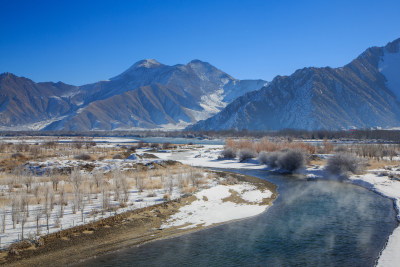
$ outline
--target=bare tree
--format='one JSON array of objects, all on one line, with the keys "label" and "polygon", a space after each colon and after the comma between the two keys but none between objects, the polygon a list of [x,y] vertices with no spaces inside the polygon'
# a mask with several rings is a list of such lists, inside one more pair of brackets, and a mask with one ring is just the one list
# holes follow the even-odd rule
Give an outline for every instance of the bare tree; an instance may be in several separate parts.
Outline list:
[{"label": "bare tree", "polygon": [[4,210],[6,209],[2,210],[0,217],[1,227],[1,233],[5,233],[6,221],[6,210]]},{"label": "bare tree", "polygon": [[54,209],[55,199],[55,194],[53,190],[49,190],[49,198],[50,210],[52,211]]},{"label": "bare tree", "polygon": [[41,194],[40,196],[41,191],[40,188],[41,190],[41,186],[40,184],[36,184],[35,187],[34,185],[32,190],[36,200],[37,205],[38,204],[40,204],[41,200]]},{"label": "bare tree", "polygon": [[50,187],[46,186],[44,192],[44,196],[43,209],[42,211],[45,216],[46,220],[46,224],[47,232],[49,231],[49,220],[51,215],[51,211],[49,205],[49,197],[50,191],[49,193],[49,188]]},{"label": "bare tree", "polygon": [[97,188],[99,188],[104,181],[104,174],[99,171],[98,171],[94,173],[93,178],[96,184]]},{"label": "bare tree", "polygon": [[39,208],[37,208],[35,212],[36,226],[36,236],[40,236],[40,221],[43,214],[43,211]]},{"label": "bare tree", "polygon": [[72,186],[73,190],[74,197],[72,209],[74,214],[76,213],[77,209],[79,209],[80,202],[81,198],[81,192],[82,176],[79,169],[75,168],[74,168],[71,173],[69,180]]},{"label": "bare tree", "polygon": [[16,225],[19,220],[20,204],[20,195],[14,194],[13,194],[11,198],[11,214],[13,226],[13,229],[17,228],[16,227]]},{"label": "bare tree", "polygon": [[28,218],[27,213],[25,212],[21,212],[21,240],[25,239],[24,238],[24,230],[25,224]]},{"label": "bare tree", "polygon": [[31,188],[32,184],[34,181],[34,177],[32,173],[29,169],[25,168],[24,168],[22,172],[22,178],[23,182],[26,187],[26,192],[28,193]]},{"label": "bare tree", "polygon": [[60,213],[59,217],[62,218],[64,214],[64,210],[65,194],[65,190],[64,186],[61,186],[59,194],[59,199]]},{"label": "bare tree", "polygon": [[139,192],[143,192],[144,185],[143,180],[141,176],[137,171],[135,175],[136,184],[136,188],[137,188]]},{"label": "bare tree", "polygon": [[8,187],[8,191],[11,192],[12,192],[13,189],[16,183],[16,181],[15,177],[10,177],[8,178],[7,178],[6,182]]},{"label": "bare tree", "polygon": [[109,186],[106,182],[101,185],[102,201],[102,215],[104,215],[104,212],[109,209],[110,203],[110,199]]},{"label": "bare tree", "polygon": [[53,186],[53,190],[58,191],[58,185],[60,181],[61,180],[59,175],[52,174],[50,175],[50,179],[51,181]]},{"label": "bare tree", "polygon": [[113,174],[114,192],[114,200],[117,201],[121,202],[121,193],[122,185],[121,181],[122,173],[121,174],[120,170],[115,170],[114,172],[113,170]]},{"label": "bare tree", "polygon": [[21,212],[24,212],[26,215],[26,217],[29,217],[30,213],[29,215],[29,207],[30,201],[29,197],[27,193],[25,193],[20,195],[21,197]]}]

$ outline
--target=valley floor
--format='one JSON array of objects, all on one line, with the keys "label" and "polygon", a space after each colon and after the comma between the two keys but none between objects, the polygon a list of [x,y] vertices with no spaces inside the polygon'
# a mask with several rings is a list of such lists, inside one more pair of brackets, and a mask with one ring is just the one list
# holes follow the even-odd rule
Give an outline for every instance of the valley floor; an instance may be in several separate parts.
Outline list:
[{"label": "valley floor", "polygon": [[[387,166],[382,163],[378,165],[385,166],[380,168],[371,168],[361,175],[351,175],[347,181],[366,188],[391,199],[394,201],[394,205],[398,215],[398,219],[400,222],[400,181],[397,177],[400,173],[400,167],[398,157]],[[219,160],[218,157],[223,146],[217,145],[207,145],[196,150],[184,152],[184,157],[179,153],[156,153],[158,157],[166,159],[176,159],[188,165],[197,166],[219,168],[244,169],[266,169],[265,165],[260,164],[255,160],[251,160],[244,162],[240,162],[236,159],[223,160]],[[386,246],[382,251],[378,261],[378,266],[398,266],[400,259],[400,255],[398,252],[400,249],[400,227],[397,227],[389,238]],[[324,169],[324,162],[319,162],[319,164],[312,166],[301,172],[306,179],[331,179]],[[321,159],[328,157],[330,155],[320,155]]]},{"label": "valley floor", "polygon": [[[125,160],[115,159],[106,159],[96,160],[90,165],[92,170],[111,171],[115,169],[127,170],[136,164],[153,168],[166,162],[177,161],[183,164],[182,171],[170,171],[167,175],[153,172],[151,178],[151,188],[144,189],[145,193],[140,194],[135,186],[131,189],[127,207],[119,207],[114,214],[110,213],[104,218],[89,216],[93,207],[86,205],[85,216],[93,221],[88,224],[79,220],[79,214],[73,215],[71,210],[67,211],[66,230],[52,229],[50,234],[44,237],[44,246],[27,246],[23,249],[17,247],[18,255],[4,253],[0,256],[4,263],[15,265],[42,265],[57,260],[58,265],[77,263],[81,260],[114,251],[123,248],[142,244],[151,241],[202,229],[230,221],[257,215],[266,210],[277,196],[276,186],[266,181],[257,178],[225,172],[211,172],[197,167],[229,169],[267,169],[254,158],[240,163],[238,159],[220,160],[219,156],[223,147],[222,145],[183,145],[173,149],[158,150],[140,149],[135,152],[138,157],[129,157]],[[348,181],[364,187],[394,200],[395,206],[399,215],[400,199],[400,181],[396,178],[400,173],[400,166],[395,166],[396,160],[390,166],[382,167],[375,166],[362,175],[352,175]],[[400,245],[400,228],[396,228],[390,238],[378,261],[378,266],[395,266],[400,260],[398,252]],[[300,177],[307,179],[329,179],[324,169],[325,159],[331,155],[319,155],[321,160],[302,171]],[[71,168],[82,163],[74,160],[57,158],[39,162],[30,161],[31,166],[41,167]],[[192,190],[186,185],[182,185],[182,181],[194,175],[192,170],[196,170],[199,181],[198,190]],[[170,191],[168,185],[161,187],[153,187],[156,179],[165,180],[161,177],[170,177]],[[101,206],[99,194],[96,198],[92,197],[93,205],[99,210]],[[170,201],[161,198],[168,192]],[[113,144],[104,144],[102,149],[108,146],[114,148]],[[114,183],[115,178],[109,178],[110,183]],[[32,222],[30,228],[34,229],[36,225]],[[158,158],[149,157],[148,152]],[[195,186],[194,179],[191,185]]]},{"label": "valley floor", "polygon": [[109,253],[117,250],[139,245],[152,241],[171,237],[203,229],[231,221],[242,219],[257,215],[267,210],[277,196],[275,185],[257,178],[226,172],[215,172],[213,181],[207,186],[193,194],[185,195],[170,201],[164,202],[146,207],[127,211],[85,224],[73,227],[41,237],[42,244],[38,246],[25,241],[12,245],[16,254],[5,251],[0,254],[0,263],[11,266],[42,266],[79,264],[84,260]]}]

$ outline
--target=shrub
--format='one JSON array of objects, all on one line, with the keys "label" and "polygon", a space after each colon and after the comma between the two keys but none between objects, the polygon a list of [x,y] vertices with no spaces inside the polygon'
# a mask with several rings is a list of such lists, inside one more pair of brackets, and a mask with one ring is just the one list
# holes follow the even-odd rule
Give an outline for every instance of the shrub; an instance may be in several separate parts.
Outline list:
[{"label": "shrub", "polygon": [[356,174],[361,172],[364,169],[365,165],[365,161],[362,159],[353,154],[341,152],[339,152],[334,155],[328,159],[326,170],[330,173],[336,175],[342,175],[346,176],[350,173]]},{"label": "shrub", "polygon": [[233,148],[229,147],[225,147],[223,151],[221,153],[221,158],[230,159],[235,158],[236,156],[236,150]]},{"label": "shrub", "polygon": [[254,150],[246,148],[242,149],[241,149],[238,154],[240,162],[253,158],[257,157],[257,152]]},{"label": "shrub", "polygon": [[277,168],[278,166],[278,159],[281,152],[269,152],[271,153],[266,152],[262,151],[264,152],[260,152],[259,157],[258,159],[260,163],[268,165],[271,168]]},{"label": "shrub", "polygon": [[334,148],[334,152],[347,152],[348,150],[346,146],[342,145],[338,146]]},{"label": "shrub", "polygon": [[156,143],[152,143],[150,147],[155,150],[158,150],[160,148],[160,144]]},{"label": "shrub", "polygon": [[278,164],[279,168],[291,172],[295,171],[303,167],[306,163],[306,155],[303,150],[298,149],[292,150],[290,149],[284,152],[281,152],[281,154],[278,158]]},{"label": "shrub", "polygon": [[119,154],[117,154],[113,156],[112,159],[123,159],[123,155]]},{"label": "shrub", "polygon": [[277,168],[291,172],[295,171],[303,167],[306,163],[307,155],[303,150],[297,149],[292,150],[291,148],[287,150],[283,150],[278,152],[271,152],[269,153],[265,152],[261,152],[258,159],[260,163],[268,165],[271,168]]},{"label": "shrub", "polygon": [[136,151],[136,147],[134,146],[130,146],[132,147],[129,147],[127,151],[130,153],[135,153]]},{"label": "shrub", "polygon": [[11,158],[15,159],[18,158],[23,158],[26,156],[23,154],[18,152],[13,154],[12,153]]},{"label": "shrub", "polygon": [[87,154],[78,154],[80,155],[76,155],[74,158],[78,160],[91,160],[91,156]]},{"label": "shrub", "polygon": [[164,142],[162,145],[162,149],[164,149],[165,150],[170,148],[171,147],[171,143],[167,142]]}]

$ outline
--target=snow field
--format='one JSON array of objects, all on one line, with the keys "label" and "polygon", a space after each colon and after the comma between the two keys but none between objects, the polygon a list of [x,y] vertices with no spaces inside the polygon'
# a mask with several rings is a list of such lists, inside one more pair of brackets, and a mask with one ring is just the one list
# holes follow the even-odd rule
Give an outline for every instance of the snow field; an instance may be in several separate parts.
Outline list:
[{"label": "snow field", "polygon": [[[194,195],[197,199],[191,203],[180,208],[178,213],[175,214],[162,225],[162,228],[174,227],[178,227],[182,229],[194,228],[198,226],[205,226],[205,227],[228,221],[241,219],[257,215],[265,211],[269,206],[261,204],[263,198],[270,198],[273,193],[267,190],[263,191],[258,190],[254,186],[247,183],[242,184],[225,186],[223,185],[218,185],[211,188],[201,190]],[[233,191],[235,192],[244,200],[243,203],[237,203],[223,199],[225,199],[231,196]]]},{"label": "snow field", "polygon": [[[168,200],[178,198],[185,194],[194,192],[200,188],[215,185],[215,181],[209,179],[209,174],[202,170],[189,167],[179,167],[171,166],[164,169],[151,169],[144,171],[133,170],[131,165],[130,171],[121,171],[126,162],[120,160],[112,161],[113,167],[106,168],[102,166],[91,173],[74,169],[69,177],[60,178],[57,185],[58,189],[54,190],[51,178],[40,176],[32,176],[31,184],[27,185],[27,178],[23,175],[11,177],[16,182],[11,185],[6,183],[7,179],[3,179],[0,188],[1,202],[0,213],[0,236],[1,248],[5,248],[23,238],[36,239],[43,235],[111,216],[127,211],[142,208],[161,203]],[[60,167],[69,166],[80,163],[76,161],[66,163],[62,160],[59,161],[34,163],[43,168],[51,167],[56,169]],[[76,186],[72,176],[77,176],[79,181]],[[37,196],[34,192],[35,188],[39,188]],[[104,169],[109,169],[108,173],[104,174]]]}]

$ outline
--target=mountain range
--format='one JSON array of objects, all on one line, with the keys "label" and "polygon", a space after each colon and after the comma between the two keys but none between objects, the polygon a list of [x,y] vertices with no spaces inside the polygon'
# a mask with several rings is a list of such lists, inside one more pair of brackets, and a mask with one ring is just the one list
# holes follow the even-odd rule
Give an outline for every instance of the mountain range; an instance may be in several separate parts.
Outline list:
[{"label": "mountain range", "polygon": [[400,126],[400,38],[382,47],[373,47],[368,49],[350,63],[340,68],[318,68],[310,67],[301,69],[289,76],[277,76],[271,82],[261,89],[244,95],[236,99],[219,113],[190,127],[194,130],[221,130],[225,129],[272,130],[278,130],[287,128],[312,130],[317,129],[339,130],[346,129],[377,127],[387,128]]},{"label": "mountain range", "polygon": [[56,83],[49,82],[41,83],[36,83],[31,80],[8,73],[0,74],[0,129],[81,130],[111,130],[161,128],[182,128],[199,120],[207,118],[217,113],[229,103],[238,97],[248,92],[262,88],[267,82],[262,80],[237,80],[208,63],[197,60],[192,61],[185,65],[180,64],[172,66],[162,64],[153,59],[139,61],[121,74],[111,79],[81,86],[68,85],[60,82]]},{"label": "mountain range", "polygon": [[354,128],[385,127],[400,127],[400,38],[382,47],[373,47],[368,49],[350,63],[340,68],[321,68],[309,67],[297,70],[291,76],[277,76],[270,83],[263,80],[238,80],[206,62],[194,60],[185,65],[179,64],[171,66],[160,63],[153,59],[139,61],[121,74],[107,80],[81,86],[70,85],[60,82],[37,82],[5,72],[0,75],[0,130],[74,130],[78,131],[97,130],[166,129],[218,130],[234,129],[263,130],[278,130],[286,128],[303,129],[323,129],[336,130]]}]

